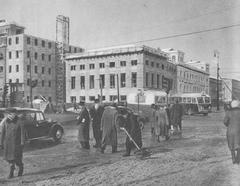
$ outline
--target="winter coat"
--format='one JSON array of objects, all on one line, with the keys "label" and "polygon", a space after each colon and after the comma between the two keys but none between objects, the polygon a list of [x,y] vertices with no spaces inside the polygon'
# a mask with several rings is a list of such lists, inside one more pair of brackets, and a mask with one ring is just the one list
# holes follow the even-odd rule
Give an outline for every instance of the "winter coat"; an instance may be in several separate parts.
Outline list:
[{"label": "winter coat", "polygon": [[117,135],[116,122],[118,114],[116,108],[110,106],[106,106],[101,119],[101,123],[102,137],[102,142],[103,146],[106,145],[118,146],[117,145]]},{"label": "winter coat", "polygon": [[90,110],[89,112],[92,119],[92,123],[93,133],[95,139],[101,139],[101,129],[100,131],[101,125],[101,120],[104,109],[104,107],[100,105],[98,109],[95,109],[94,105]]},{"label": "winter coat", "polygon": [[85,106],[83,106],[81,111],[79,115],[79,116],[78,120],[77,125],[79,125],[78,134],[78,138],[79,142],[88,142],[89,140],[89,130],[90,120],[89,113]]},{"label": "winter coat", "polygon": [[167,131],[169,124],[167,113],[165,109],[163,108],[164,109],[160,109],[156,111],[156,116],[155,114],[156,121],[155,130],[155,134],[158,136],[165,136],[167,135]]},{"label": "winter coat", "polygon": [[7,160],[8,161],[13,161],[17,160],[22,159],[23,153],[23,147],[25,138],[24,125],[24,120],[21,119],[16,116],[14,120],[12,120],[12,121],[6,118],[1,122],[3,122],[2,129],[1,144],[3,147],[4,148],[3,153],[3,159]]},{"label": "winter coat", "polygon": [[227,130],[226,137],[227,135],[228,146],[230,150],[236,150],[240,148],[240,108],[233,108],[229,110],[227,110],[225,115],[224,122],[225,126],[227,126]]},{"label": "winter coat", "polygon": [[171,107],[170,111],[170,115],[171,121],[170,120],[171,125],[175,126],[176,127],[180,125],[182,121],[182,117],[184,113],[183,108],[180,104],[175,104]]}]

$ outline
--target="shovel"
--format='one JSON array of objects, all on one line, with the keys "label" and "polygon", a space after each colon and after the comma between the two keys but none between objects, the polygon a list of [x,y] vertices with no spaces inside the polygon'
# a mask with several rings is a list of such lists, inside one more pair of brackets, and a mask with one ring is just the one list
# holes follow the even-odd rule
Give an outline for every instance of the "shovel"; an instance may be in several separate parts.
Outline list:
[{"label": "shovel", "polygon": [[151,156],[152,152],[145,148],[140,148],[137,144],[133,139],[125,128],[121,127],[120,129],[124,131],[127,135],[129,138],[133,143],[137,149],[137,151],[133,153],[138,157],[138,158],[143,159],[147,157]]}]

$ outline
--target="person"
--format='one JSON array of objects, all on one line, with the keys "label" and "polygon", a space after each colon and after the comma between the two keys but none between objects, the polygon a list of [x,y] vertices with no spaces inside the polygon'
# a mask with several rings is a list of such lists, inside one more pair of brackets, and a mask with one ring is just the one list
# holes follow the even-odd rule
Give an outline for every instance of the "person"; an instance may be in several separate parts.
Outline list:
[{"label": "person", "polygon": [[82,148],[86,149],[90,149],[89,140],[89,130],[90,120],[89,113],[85,105],[85,103],[84,101],[80,101],[79,106],[80,104],[81,111],[80,111],[77,123],[78,126],[79,124],[78,135],[78,139],[80,143]]},{"label": "person", "polygon": [[22,159],[23,157],[23,149],[25,137],[24,128],[24,120],[21,118],[17,116],[16,111],[15,109],[9,109],[7,110],[8,114],[7,117],[3,120],[1,142],[1,146],[3,149],[3,157],[10,165],[10,171],[8,177],[9,179],[14,177],[15,164],[19,167],[18,176],[22,176],[23,174],[23,169],[24,167]]},{"label": "person", "polygon": [[[137,116],[132,113],[128,112],[125,115],[121,116],[119,116],[119,126],[125,128],[134,141],[135,141],[139,148],[143,147],[142,146],[142,139],[141,128],[137,119]],[[123,157],[130,156],[131,152],[132,149],[136,148],[136,147],[129,137],[127,135],[125,144],[126,148],[126,152],[123,155]]]},{"label": "person", "polygon": [[173,105],[170,110],[170,116],[171,120],[170,122],[173,127],[178,130],[179,127],[181,133],[182,129],[182,118],[184,113],[183,108],[179,103],[177,99],[174,105],[173,103]]},{"label": "person", "polygon": [[169,138],[168,131],[169,123],[167,113],[165,109],[164,105],[159,105],[159,109],[157,110],[155,115],[156,119],[157,123],[156,121],[155,130],[155,134],[157,137],[157,141],[160,142],[160,136],[165,138],[167,141]]},{"label": "person", "polygon": [[[231,108],[226,111],[224,119],[224,123],[227,128],[227,133],[226,133],[228,144],[229,149],[231,152],[232,160],[233,164],[239,164],[240,162],[240,102],[237,100],[233,100],[231,103]],[[237,151],[237,155],[236,153]]]},{"label": "person", "polygon": [[156,109],[156,105],[154,104],[152,104],[151,107],[150,119],[151,125],[151,134],[154,135],[154,131],[156,123],[156,119],[155,121],[156,117],[155,118]]},{"label": "person", "polygon": [[101,148],[101,138],[102,136],[100,128],[101,124],[101,120],[104,109],[104,107],[99,103],[99,99],[95,99],[95,103],[93,107],[92,108],[91,107],[89,112],[92,119],[92,123],[93,135],[95,139],[96,143],[93,147],[97,148]]},{"label": "person", "polygon": [[114,105],[110,105],[105,107],[101,120],[101,124],[102,138],[101,152],[104,153],[104,151],[107,145],[111,145],[112,147],[112,153],[118,152],[117,151],[117,131],[116,124],[118,113],[116,108]]}]

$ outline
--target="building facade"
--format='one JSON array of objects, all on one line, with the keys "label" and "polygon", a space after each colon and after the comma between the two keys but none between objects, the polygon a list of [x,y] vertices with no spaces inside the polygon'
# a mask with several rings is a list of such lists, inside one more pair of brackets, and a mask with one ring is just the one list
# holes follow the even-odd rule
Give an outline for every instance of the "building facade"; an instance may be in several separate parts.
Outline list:
[{"label": "building facade", "polygon": [[[0,24],[0,34],[1,32],[0,38],[3,44],[0,48],[0,87],[8,86],[13,90],[9,90],[8,94],[6,97],[9,101],[10,97],[10,93],[17,91],[17,95],[21,94],[22,98],[18,96],[17,105],[30,105],[30,101],[41,96],[43,96],[54,104],[56,104],[56,71],[57,57],[56,42],[49,40],[25,34],[24,31],[24,27],[19,26],[14,23],[9,23],[3,20]],[[69,52],[81,52],[83,49],[76,47],[69,46]]]},{"label": "building facade", "polygon": [[79,54],[73,54],[66,57],[66,99],[67,103],[74,102],[78,102],[83,99],[87,102],[91,102],[101,94],[103,99],[108,102],[116,100],[118,96],[118,85],[119,87],[119,96],[121,101],[126,101],[129,93],[136,93],[140,90],[148,91],[149,90],[160,90],[165,91],[168,87],[172,93],[176,92],[176,66],[173,64],[168,62],[168,55],[160,50],[144,46],[121,46],[114,48],[102,49],[86,52]]},{"label": "building facade", "polygon": [[[217,105],[217,100],[218,102],[217,95],[217,79],[213,77],[210,77],[209,80],[209,94],[211,97],[211,102],[213,107],[216,107]],[[223,87],[223,82],[224,81],[220,80],[218,82],[219,86],[218,84],[219,88],[219,103],[221,106],[224,98],[223,97],[223,92],[225,91],[222,91],[226,88]]]},{"label": "building facade", "polygon": [[222,99],[224,102],[228,102],[234,100],[232,99],[236,99],[240,100],[240,82],[239,80],[224,78],[222,80]]}]

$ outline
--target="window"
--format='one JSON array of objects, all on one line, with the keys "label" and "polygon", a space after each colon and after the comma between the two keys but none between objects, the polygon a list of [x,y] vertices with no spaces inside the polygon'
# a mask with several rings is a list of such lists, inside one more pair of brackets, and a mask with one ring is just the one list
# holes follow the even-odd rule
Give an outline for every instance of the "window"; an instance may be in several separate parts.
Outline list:
[{"label": "window", "polygon": [[10,64],[9,66],[9,72],[10,74],[12,70],[12,66]]},{"label": "window", "polygon": [[34,42],[35,46],[38,46],[38,39],[35,39]]},{"label": "window", "polygon": [[105,86],[105,75],[103,74],[101,74],[99,78],[99,86],[100,88],[104,88]]},{"label": "window", "polygon": [[12,39],[10,37],[8,40],[8,44],[11,45],[12,43]]},{"label": "window", "polygon": [[122,87],[126,87],[126,74],[125,73],[121,73],[120,76],[120,83],[121,81],[120,86]]},{"label": "window", "polygon": [[137,87],[137,73],[136,72],[132,72],[131,85],[133,87]]},{"label": "window", "polygon": [[42,87],[44,87],[44,80],[42,80]]},{"label": "window", "polygon": [[51,43],[49,41],[48,46],[49,50],[51,47]]},{"label": "window", "polygon": [[27,65],[27,72],[30,72],[30,65]]},{"label": "window", "polygon": [[51,55],[48,56],[48,60],[50,63],[51,59]]},{"label": "window", "polygon": [[3,58],[3,53],[0,53],[0,60],[4,59]]},{"label": "window", "polygon": [[87,97],[83,96],[78,97],[80,98],[80,101],[85,101],[87,99],[85,98]]},{"label": "window", "polygon": [[89,101],[94,101],[95,100],[95,96],[89,96]]},{"label": "window", "polygon": [[71,99],[71,103],[76,103],[76,96],[71,96],[70,99]]},{"label": "window", "polygon": [[147,79],[145,79],[146,83],[146,87],[150,86],[148,84],[148,80],[149,76],[148,78],[149,75],[147,71],[146,74],[145,78]]},{"label": "window", "polygon": [[30,86],[30,79],[27,79],[27,86]]},{"label": "window", "polygon": [[42,67],[42,74],[46,73],[45,72],[45,67]]},{"label": "window", "polygon": [[45,59],[45,54],[42,54],[41,57],[42,57],[42,61],[46,60]]},{"label": "window", "polygon": [[125,95],[121,95],[120,98],[121,101],[126,101],[127,100],[127,96]]},{"label": "window", "polygon": [[0,73],[3,72],[3,68],[4,70],[3,66],[0,66]]},{"label": "window", "polygon": [[77,53],[77,48],[74,48],[74,53]]},{"label": "window", "polygon": [[85,65],[80,65],[80,70],[84,70],[85,69]]},{"label": "window", "polygon": [[13,82],[12,81],[12,79],[9,79],[9,83]]},{"label": "window", "polygon": [[90,75],[90,79],[89,77],[90,81],[90,83],[89,88],[92,89],[94,88],[94,75]]},{"label": "window", "polygon": [[110,74],[110,88],[115,88],[115,74]]},{"label": "window", "polygon": [[16,51],[16,58],[19,58],[19,51]]},{"label": "window", "polygon": [[105,68],[105,64],[103,63],[99,63],[99,67],[101,68]]},{"label": "window", "polygon": [[27,51],[27,58],[30,58],[30,51]]},{"label": "window", "polygon": [[161,75],[157,74],[157,88],[160,88],[160,76]]},{"label": "window", "polygon": [[113,101],[117,100],[117,95],[110,95],[109,97],[110,99],[108,100]]},{"label": "window", "polygon": [[73,76],[72,78],[71,76],[71,89],[75,89],[75,79],[77,79]]},{"label": "window", "polygon": [[120,66],[126,66],[126,61],[120,61]]},{"label": "window", "polygon": [[153,88],[155,83],[154,80],[154,74],[152,74],[152,86]]},{"label": "window", "polygon": [[80,87],[81,89],[85,89],[85,76],[80,76]]},{"label": "window", "polygon": [[96,68],[95,67],[95,65],[93,64],[89,64],[89,68],[92,69]]},{"label": "window", "polygon": [[15,40],[16,44],[19,44],[19,37],[16,37]]},{"label": "window", "polygon": [[145,62],[146,65],[149,65],[149,61],[147,59]]},{"label": "window", "polygon": [[164,71],[164,65],[162,63],[162,68]]},{"label": "window", "polygon": [[34,68],[35,73],[38,73],[38,67],[36,65]]},{"label": "window", "polygon": [[115,62],[110,62],[109,65],[110,69],[111,68],[115,67]]},{"label": "window", "polygon": [[159,68],[159,63],[158,64],[157,62],[156,67]]},{"label": "window", "polygon": [[137,64],[137,60],[131,60],[131,64],[132,66],[136,66]]},{"label": "window", "polygon": [[16,65],[16,72],[19,72],[19,65]]},{"label": "window", "polygon": [[154,62],[151,62],[151,67],[154,67]]},{"label": "window", "polygon": [[51,68],[48,69],[48,73],[50,76],[51,72]]},{"label": "window", "polygon": [[27,44],[30,44],[31,42],[31,41],[30,37],[27,37]]},{"label": "window", "polygon": [[49,87],[51,87],[51,81],[49,81],[48,84]]},{"label": "window", "polygon": [[45,41],[42,40],[42,47],[45,47]]},{"label": "window", "polygon": [[13,58],[12,57],[12,53],[10,51],[9,53],[9,59]]},{"label": "window", "polygon": [[27,96],[27,102],[30,102],[30,98],[31,97]]},{"label": "window", "polygon": [[35,60],[37,60],[38,56],[38,53],[36,51],[34,55]]},{"label": "window", "polygon": [[72,70],[70,71],[76,70],[76,65],[71,65],[70,69]]}]

